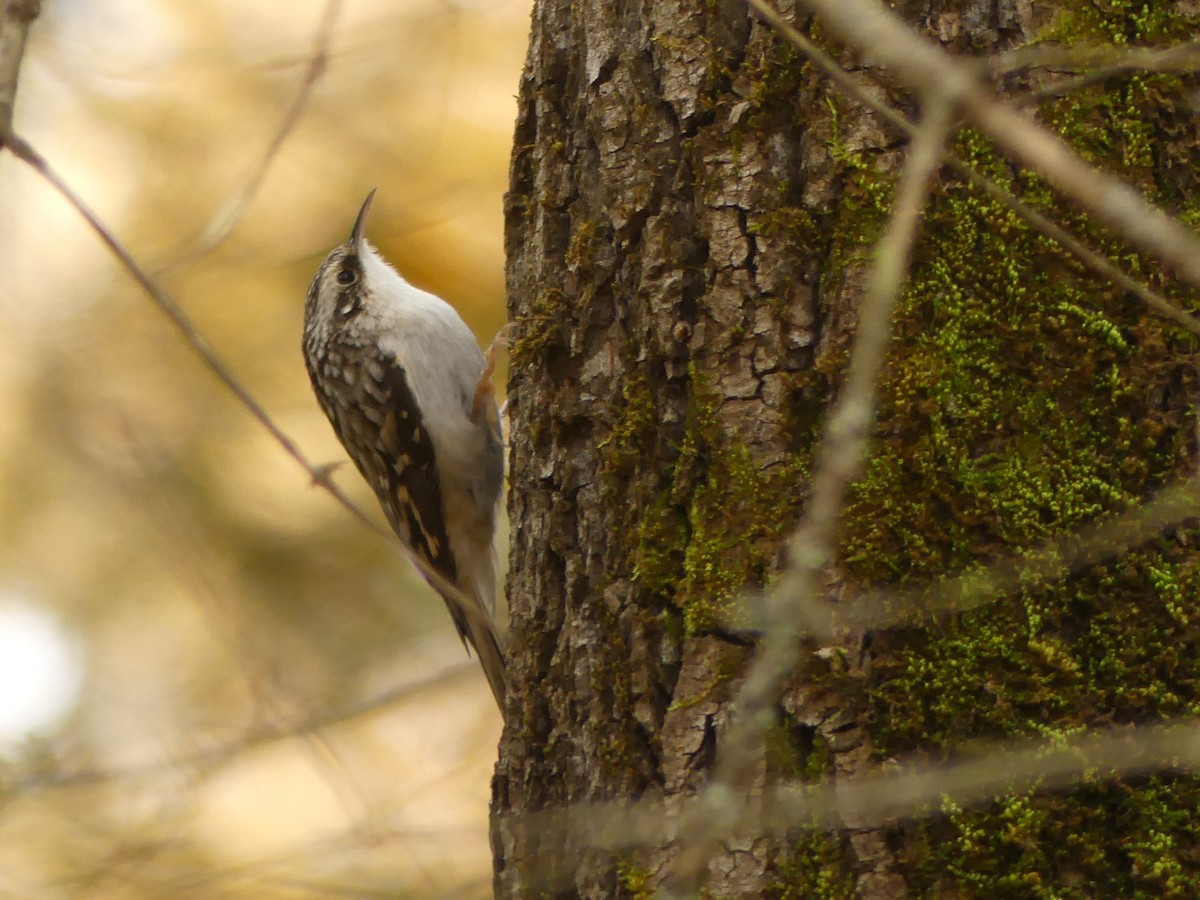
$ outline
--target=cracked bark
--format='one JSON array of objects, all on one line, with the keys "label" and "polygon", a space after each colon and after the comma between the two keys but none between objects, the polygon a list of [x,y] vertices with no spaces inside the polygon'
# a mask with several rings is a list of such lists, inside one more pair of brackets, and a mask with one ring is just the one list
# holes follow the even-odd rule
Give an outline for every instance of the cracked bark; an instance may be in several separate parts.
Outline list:
[{"label": "cracked bark", "polygon": [[[524,75],[506,211],[509,311],[517,327],[510,385],[512,692],[494,785],[493,838],[496,895],[608,897],[633,892],[632,869],[650,888],[659,882],[674,851],[669,825],[660,846],[621,856],[522,826],[519,815],[551,805],[658,795],[670,808],[706,780],[748,647],[708,629],[688,634],[677,595],[648,587],[637,571],[636,546],[647,510],[664,496],[683,508],[703,473],[681,480],[681,451],[699,388],[714,399],[714,424],[767,473],[796,453],[794,405],[828,400],[803,394],[803,377],[822,355],[844,349],[862,279],[844,272],[831,296],[817,290],[828,262],[820,224],[845,198],[834,142],[875,153],[881,174],[897,169],[903,155],[895,138],[855,107],[834,120],[824,83],[799,67],[770,29],[735,0],[710,3],[538,0]],[[858,690],[870,672],[870,653],[856,640],[818,654],[822,666],[838,669],[837,689],[823,672],[799,673],[780,710],[803,755],[805,741],[817,735],[829,746],[835,773],[852,776],[872,752]],[[921,11],[926,29],[950,43],[973,41],[995,46],[1019,32],[1028,17],[1020,2]],[[782,843],[762,836],[728,843],[710,865],[709,887],[717,896],[760,896]],[[848,831],[861,897],[899,897],[905,892],[881,833]],[[649,403],[654,425],[629,454],[617,454],[634,404]],[[777,222],[783,210],[813,217],[806,244]],[[770,777],[771,763],[763,750],[757,784]]]}]

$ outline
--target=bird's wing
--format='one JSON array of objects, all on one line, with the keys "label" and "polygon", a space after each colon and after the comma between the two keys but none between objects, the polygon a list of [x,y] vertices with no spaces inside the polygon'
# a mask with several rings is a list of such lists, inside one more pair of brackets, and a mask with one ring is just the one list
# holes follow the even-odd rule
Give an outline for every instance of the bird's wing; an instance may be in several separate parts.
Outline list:
[{"label": "bird's wing", "polygon": [[441,576],[453,584],[457,576],[457,568],[448,537],[434,445],[412,391],[404,368],[396,359],[385,360],[383,375],[378,381],[381,420],[377,440],[379,458],[388,461],[374,487],[394,529],[406,545]]}]

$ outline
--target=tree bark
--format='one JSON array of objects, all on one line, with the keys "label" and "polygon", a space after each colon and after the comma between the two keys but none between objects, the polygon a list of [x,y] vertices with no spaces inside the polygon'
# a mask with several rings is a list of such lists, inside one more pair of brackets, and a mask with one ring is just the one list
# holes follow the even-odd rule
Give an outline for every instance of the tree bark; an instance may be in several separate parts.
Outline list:
[{"label": "tree bark", "polygon": [[[872,242],[884,224],[906,141],[828,85],[828,81],[741,2],[538,0],[522,86],[505,220],[510,318],[517,323],[510,372],[511,694],[494,786],[493,835],[497,895],[645,895],[661,883],[678,847],[669,822],[657,844],[618,855],[522,818],[547,807],[656,796],[671,810],[705,784],[752,644],[738,598],[771,578],[782,540],[800,516],[820,417],[837,388]],[[847,511],[829,597],[857,588],[929,579],[1058,534],[1131,502],[1191,465],[1193,375],[1185,338],[948,174],[939,184],[900,310],[872,458]],[[850,778],[887,757],[915,752],[948,759],[970,740],[1070,730],[1105,721],[1139,721],[1186,711],[1200,667],[1183,661],[1197,635],[1167,597],[1200,587],[1184,538],[929,630],[852,636],[817,651],[780,697],[779,723],[759,749],[756,790],[779,778]],[[929,823],[756,837],[726,843],[708,866],[713,896],[911,896],[1012,890],[1096,879],[1133,891],[1161,889],[1170,875],[1195,871],[1190,827],[1175,815],[1197,797],[1194,783],[1145,780],[1064,797],[1002,798],[985,811],[947,811]],[[1108,163],[1157,200],[1195,196],[1195,135],[1181,78],[1153,75],[1088,89],[1041,111],[1077,148]],[[1174,8],[1174,21],[1084,5],[1001,2],[902,4],[910,23],[955,52],[988,53],[1029,42],[1168,41],[1195,26],[1194,14]],[[1029,201],[1054,210],[1053,192],[1006,163],[970,131],[959,134],[956,153]],[[1116,802],[1150,840],[1165,834],[1169,873],[1142,863],[1102,811]],[[864,90],[909,110],[913,105],[884,76],[841,54]],[[1122,259],[1157,285],[1170,282],[1143,259]],[[783,3],[784,17],[818,37],[821,29]],[[1038,80],[1024,75],[1007,86],[1021,92]],[[1087,221],[1068,212],[1069,224],[1091,235]],[[1133,628],[1141,647],[1121,649]],[[1119,702],[1133,683],[1139,700]]]}]

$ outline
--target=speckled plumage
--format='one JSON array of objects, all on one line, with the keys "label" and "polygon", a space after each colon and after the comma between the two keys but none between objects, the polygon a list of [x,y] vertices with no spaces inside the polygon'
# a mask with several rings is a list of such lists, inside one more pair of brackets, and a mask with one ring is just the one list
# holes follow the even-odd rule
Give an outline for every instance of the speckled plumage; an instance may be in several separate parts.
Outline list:
[{"label": "speckled plumage", "polygon": [[489,409],[477,409],[476,393],[486,363],[473,335],[454,309],[437,297],[409,285],[363,238],[371,197],[367,197],[348,242],[332,250],[314,277],[306,302],[303,348],[307,367],[318,400],[351,459],[373,489],[395,533],[424,566],[426,577],[446,602],[461,638],[475,649],[501,710],[505,694],[504,659],[494,626],[495,560],[493,547],[495,513],[502,483],[503,451],[493,401],[487,396]]}]

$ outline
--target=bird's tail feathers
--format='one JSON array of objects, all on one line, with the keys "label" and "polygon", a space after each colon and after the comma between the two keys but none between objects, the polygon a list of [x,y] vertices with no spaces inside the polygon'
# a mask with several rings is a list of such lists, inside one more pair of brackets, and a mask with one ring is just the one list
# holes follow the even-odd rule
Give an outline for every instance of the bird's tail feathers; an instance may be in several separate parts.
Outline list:
[{"label": "bird's tail feathers", "polygon": [[467,650],[475,650],[500,711],[504,712],[507,681],[506,676],[506,658],[494,621],[495,586],[494,563],[463,586],[452,583],[412,551],[408,554],[424,578],[444,600]]},{"label": "bird's tail feathers", "polygon": [[490,621],[482,622],[475,617],[468,624],[468,638],[478,657],[500,711],[504,713],[507,682],[506,659],[494,626]]},{"label": "bird's tail feathers", "polygon": [[492,613],[494,606],[492,599],[493,588],[485,595],[483,586],[457,587],[444,582],[434,586],[450,608],[450,616],[454,619],[463,642],[478,658],[501,713],[504,714],[504,698],[508,682],[507,667],[504,652]]}]

